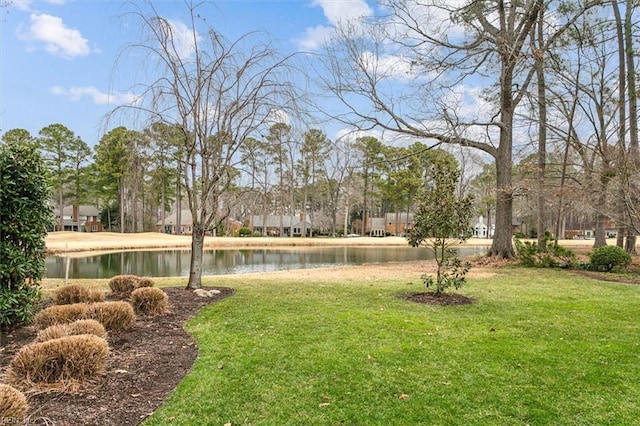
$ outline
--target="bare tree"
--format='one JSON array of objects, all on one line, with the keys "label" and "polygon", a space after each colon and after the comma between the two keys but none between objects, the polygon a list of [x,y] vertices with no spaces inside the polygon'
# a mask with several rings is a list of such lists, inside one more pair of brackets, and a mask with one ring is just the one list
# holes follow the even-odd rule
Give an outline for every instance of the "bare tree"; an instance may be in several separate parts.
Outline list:
[{"label": "bare tree", "polygon": [[[543,45],[531,43],[531,35],[545,2],[541,0],[504,1],[500,0],[455,2],[435,0],[387,0],[382,2],[389,14],[383,21],[342,25],[333,43],[327,47],[327,53],[330,78],[324,80],[325,85],[346,107],[346,112],[333,114],[340,120],[360,128],[377,128],[479,149],[495,158],[497,187],[496,206],[496,232],[488,254],[503,257],[512,257],[514,253],[511,239],[512,225],[513,193],[511,171],[513,162],[514,114],[535,74],[534,57],[544,55],[560,34],[593,3],[588,2],[572,10],[571,16],[554,13],[553,28],[546,27],[547,36]],[[483,85],[494,100],[485,99],[491,113],[460,114],[460,102],[454,102],[464,84],[471,86]]]},{"label": "bare tree", "polygon": [[190,269],[188,288],[195,289],[201,286],[203,244],[205,235],[212,232],[226,216],[219,202],[237,176],[235,169],[241,158],[239,149],[250,136],[260,134],[273,119],[275,113],[293,108],[294,99],[290,75],[289,58],[280,58],[272,48],[265,34],[246,34],[233,41],[227,39],[207,23],[205,3],[185,2],[188,24],[177,23],[161,16],[151,1],[142,4],[132,3],[132,14],[141,24],[145,38],[127,48],[144,53],[151,74],[156,76],[144,89],[139,102],[134,108],[148,115],[150,122],[164,122],[179,129],[181,134],[180,147],[182,158],[181,178],[193,220]]}]

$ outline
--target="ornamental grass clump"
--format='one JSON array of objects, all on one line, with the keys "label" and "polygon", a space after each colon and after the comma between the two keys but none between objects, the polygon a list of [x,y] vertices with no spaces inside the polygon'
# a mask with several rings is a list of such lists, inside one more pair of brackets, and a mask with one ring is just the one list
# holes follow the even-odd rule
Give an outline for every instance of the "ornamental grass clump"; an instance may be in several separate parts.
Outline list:
[{"label": "ornamental grass clump", "polygon": [[123,301],[109,301],[87,305],[89,312],[88,318],[94,319],[101,323],[105,328],[107,330],[123,330],[129,328],[133,325],[135,318],[135,313],[132,306],[128,303]]},{"label": "ornamental grass clump", "polygon": [[132,292],[137,288],[150,287],[154,287],[155,284],[152,278],[146,277],[140,277],[133,275],[119,275],[113,277],[109,282],[109,286],[113,293],[123,297],[130,297]]},{"label": "ornamental grass clump", "polygon": [[109,347],[105,339],[93,335],[83,334],[85,335],[67,336],[43,342],[33,343],[22,347],[10,362],[5,374],[5,381],[21,389],[54,390],[69,392],[75,392],[84,384],[95,382],[105,371],[106,364]]},{"label": "ornamental grass clump", "polygon": [[132,291],[138,287],[139,278],[134,275],[117,275],[112,278],[109,282],[109,286],[112,292],[120,296],[129,297]]},{"label": "ornamental grass clump", "polygon": [[38,328],[43,329],[50,326],[58,324],[67,324],[82,319],[87,319],[89,314],[88,308],[90,305],[83,303],[74,303],[76,304],[62,305],[57,305],[51,306],[39,312],[34,319],[35,324]]},{"label": "ornamental grass clump", "polygon": [[136,284],[136,288],[154,287],[155,284],[152,278],[146,277],[139,277],[137,282]]},{"label": "ornamental grass clump", "polygon": [[11,386],[4,384],[0,384],[0,424],[17,424],[15,425],[23,424],[28,408],[26,397],[17,389]]},{"label": "ornamental grass clump", "polygon": [[50,326],[43,330],[39,331],[34,341],[35,342],[41,342],[54,339],[72,335],[90,334],[106,339],[107,333],[104,326],[98,321],[91,319],[87,319],[85,320],[80,320],[67,324],[59,324]]},{"label": "ornamental grass clump", "polygon": [[77,284],[66,285],[55,290],[53,297],[54,303],[57,305],[64,305],[78,303],[93,303],[105,301],[105,296],[104,292],[98,289],[90,288]]},{"label": "ornamental grass clump", "polygon": [[133,291],[131,295],[131,303],[137,315],[149,316],[153,316],[166,314],[169,310],[167,294],[159,288],[149,287],[142,287]]}]

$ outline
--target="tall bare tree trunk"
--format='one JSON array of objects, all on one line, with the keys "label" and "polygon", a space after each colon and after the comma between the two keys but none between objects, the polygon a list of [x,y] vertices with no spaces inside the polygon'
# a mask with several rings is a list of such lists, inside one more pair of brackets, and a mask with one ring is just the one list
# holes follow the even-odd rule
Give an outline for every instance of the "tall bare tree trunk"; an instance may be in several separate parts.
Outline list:
[{"label": "tall bare tree trunk", "polygon": [[546,241],[545,237],[546,229],[546,204],[545,188],[546,160],[547,126],[546,91],[546,87],[544,63],[544,7],[542,7],[539,13],[537,24],[532,31],[532,38],[538,46],[534,46],[535,63],[537,80],[538,102],[538,110],[539,114],[538,127],[538,166],[537,170],[538,190],[537,202],[538,206],[537,233],[537,242],[538,246],[541,250],[546,252]]},{"label": "tall bare tree trunk", "polygon": [[[635,57],[632,28],[633,28],[632,16],[634,7],[631,1],[627,1],[625,14],[624,33],[626,64],[627,74],[626,78],[627,82],[627,90],[629,109],[629,152],[631,157],[628,162],[631,166],[631,172],[635,173],[640,165],[640,160],[638,134],[637,87],[635,61]],[[629,221],[627,239],[626,251],[631,254],[636,254],[637,231],[633,217],[629,214]],[[632,204],[637,205],[639,201],[637,196],[637,185],[632,185]]]},{"label": "tall bare tree trunk", "polygon": [[191,252],[190,265],[189,280],[187,285],[187,289],[196,289],[201,287],[202,265],[203,252],[205,232],[204,228],[200,222],[196,219],[194,214],[194,222],[192,228],[192,237]]}]

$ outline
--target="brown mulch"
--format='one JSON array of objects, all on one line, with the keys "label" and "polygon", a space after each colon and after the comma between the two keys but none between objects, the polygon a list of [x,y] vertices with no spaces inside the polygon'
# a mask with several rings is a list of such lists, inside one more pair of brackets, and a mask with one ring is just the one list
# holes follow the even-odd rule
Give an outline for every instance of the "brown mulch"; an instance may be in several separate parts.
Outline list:
[{"label": "brown mulch", "polygon": [[[108,340],[111,348],[106,374],[99,384],[82,389],[76,395],[52,392],[26,393],[29,402],[28,423],[34,425],[137,425],[154,412],[190,370],[198,354],[198,349],[194,341],[183,329],[183,324],[204,306],[232,295],[235,291],[231,288],[217,287],[220,293],[211,297],[199,297],[191,291],[180,288],[163,288],[168,295],[171,312],[167,315],[150,318],[138,318],[133,327],[125,331],[109,333]],[[20,347],[32,341],[38,331],[33,327],[23,327],[13,332],[0,350],[0,372],[4,372],[11,359]],[[211,291],[215,287],[204,288]]]},{"label": "brown mulch", "polygon": [[434,292],[415,292],[400,295],[399,297],[405,300],[423,304],[442,306],[454,306],[472,304],[476,302],[475,299],[456,293],[446,293],[437,294]]}]

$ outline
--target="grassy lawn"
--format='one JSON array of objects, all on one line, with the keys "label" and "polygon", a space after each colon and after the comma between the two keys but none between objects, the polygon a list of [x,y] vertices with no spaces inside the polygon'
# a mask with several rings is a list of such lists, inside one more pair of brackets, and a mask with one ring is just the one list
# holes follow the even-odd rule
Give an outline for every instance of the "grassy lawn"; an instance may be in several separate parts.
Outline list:
[{"label": "grassy lawn", "polygon": [[163,406],[145,425],[183,424],[240,425],[450,425],[454,424],[519,425],[606,425],[637,424],[640,415],[640,286],[606,283],[560,271],[509,268],[493,278],[473,279],[459,292],[478,299],[478,304],[458,307],[433,307],[406,302],[396,297],[400,293],[423,290],[418,277],[411,282],[406,279],[386,280],[365,277],[361,280],[306,282],[265,276],[248,282],[246,277],[207,279],[206,284],[236,287],[237,295],[208,307],[186,327],[199,343],[200,355],[192,371]]}]

